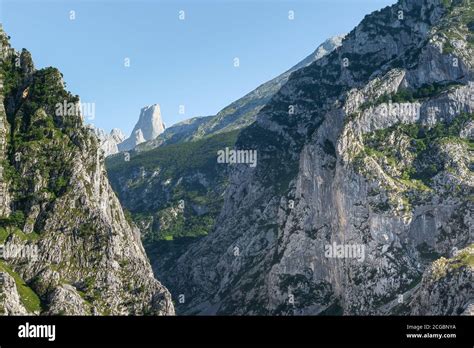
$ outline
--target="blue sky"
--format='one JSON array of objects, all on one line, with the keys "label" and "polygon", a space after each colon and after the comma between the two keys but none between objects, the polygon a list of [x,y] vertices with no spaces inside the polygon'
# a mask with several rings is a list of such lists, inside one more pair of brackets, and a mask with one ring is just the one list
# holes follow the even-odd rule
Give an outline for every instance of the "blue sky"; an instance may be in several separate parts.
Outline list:
[{"label": "blue sky", "polygon": [[[96,115],[92,123],[108,131],[117,126],[128,135],[138,119],[140,108],[159,102],[166,126],[191,117],[212,115],[261,84],[286,70],[307,56],[326,38],[349,31],[360,22],[366,14],[396,2],[392,0],[174,0],[104,0],[100,1],[84,0],[0,0],[0,20],[11,39],[11,43],[16,49],[27,48],[32,54],[37,68],[54,66],[60,69],[71,92],[80,95],[82,102],[95,103]],[[294,20],[287,19],[289,10],[294,11]],[[185,114],[179,114],[179,105],[185,105]],[[236,56],[240,61],[240,67],[233,67]],[[185,20],[179,20],[180,10],[185,12]],[[130,58],[130,67],[125,66],[126,58]],[[75,19],[71,21],[71,11],[75,11]]]}]

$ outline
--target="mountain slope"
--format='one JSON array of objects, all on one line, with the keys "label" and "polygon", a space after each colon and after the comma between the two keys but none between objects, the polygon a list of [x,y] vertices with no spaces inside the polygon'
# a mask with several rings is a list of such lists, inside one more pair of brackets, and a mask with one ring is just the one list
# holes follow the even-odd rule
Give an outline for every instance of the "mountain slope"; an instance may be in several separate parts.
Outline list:
[{"label": "mountain slope", "polygon": [[221,133],[243,128],[254,122],[257,114],[288,79],[292,73],[304,67],[321,58],[341,45],[344,35],[332,37],[324,42],[310,55],[284,73],[258,87],[254,90],[231,104],[222,110],[216,116],[199,117],[181,122],[167,129],[162,135],[151,141],[141,144],[137,149],[141,151],[153,148],[167,144],[199,139],[205,136],[214,134]]},{"label": "mountain slope", "polygon": [[222,193],[225,189],[228,171],[228,166],[217,163],[215,154],[224,147],[233,147],[239,131],[235,131],[211,136],[199,140],[165,146],[131,156],[127,162],[122,154],[109,157],[106,162],[109,179],[124,207],[131,213],[141,230],[142,236],[145,242],[150,242],[163,239],[170,240],[181,237],[190,237],[204,235],[210,230],[222,204]]},{"label": "mountain slope", "polygon": [[216,152],[226,147],[232,148],[238,135],[238,130],[209,136],[199,140],[164,146],[132,156],[127,163],[121,154],[107,158],[107,169],[110,182],[125,208],[129,211],[132,218],[140,229],[143,242],[155,270],[158,266],[166,268],[172,267],[176,259],[187,249],[188,245],[197,241],[211,231],[223,204],[223,193],[228,183],[228,166],[216,162]]},{"label": "mountain slope", "polygon": [[[254,120],[256,114],[288,79],[291,73],[326,55],[341,43],[342,36],[329,39],[317,48],[315,52],[286,72],[233,103],[216,116],[194,118],[169,128],[154,140],[139,145],[130,155],[129,161],[121,154],[108,158],[106,163],[110,181],[122,204],[131,214],[132,218],[140,228],[147,252],[154,268],[157,272],[162,267],[166,268],[194,242],[207,234],[212,229],[223,205],[223,194],[228,184],[228,165],[218,164],[216,158],[217,151],[233,147],[240,128],[246,126]],[[180,201],[184,207],[179,209]]]},{"label": "mountain slope", "polygon": [[1,200],[0,243],[4,244],[0,268],[0,312],[5,314],[100,315],[139,315],[146,314],[161,315],[174,313],[173,305],[168,291],[154,278],[139,237],[139,231],[125,217],[119,202],[108,183],[97,138],[89,128],[84,126],[79,107],[79,98],[66,91],[61,73],[53,68],[35,70],[29,51],[22,50],[18,66],[14,50],[10,48],[6,35],[0,31],[2,45],[1,86],[1,99],[0,118],[2,126],[2,176],[3,198],[7,193],[8,199]]},{"label": "mountain slope", "polygon": [[[240,133],[235,146],[240,149],[255,149],[258,154],[258,167],[239,165],[232,168],[222,210],[214,230],[188,250],[171,269],[159,269],[159,274],[172,293],[185,295],[188,301],[177,306],[178,312],[211,314],[394,314],[397,306],[393,299],[416,296],[421,279],[437,258],[451,256],[453,248],[462,249],[473,243],[473,145],[472,132],[474,108],[473,59],[473,39],[474,8],[468,1],[401,0],[396,4],[368,15],[344,40],[342,46],[330,54],[291,75],[289,80],[259,113],[255,122]],[[414,304],[408,304],[407,313],[439,314],[439,304],[426,300],[421,311]],[[462,296],[456,300],[460,312],[469,305],[469,297]],[[472,266],[465,271],[472,275]],[[461,281],[454,286],[466,286]]]},{"label": "mountain slope", "polygon": [[474,245],[472,245],[458,252],[451,258],[447,259],[443,257],[435,261],[427,270],[424,274],[418,291],[410,304],[413,315],[474,315],[474,297],[472,277],[474,266]]}]

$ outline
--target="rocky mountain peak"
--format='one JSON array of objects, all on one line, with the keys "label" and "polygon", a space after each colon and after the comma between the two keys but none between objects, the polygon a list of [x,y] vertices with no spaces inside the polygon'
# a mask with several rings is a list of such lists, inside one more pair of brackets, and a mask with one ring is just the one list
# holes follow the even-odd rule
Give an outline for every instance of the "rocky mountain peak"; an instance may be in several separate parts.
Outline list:
[{"label": "rocky mountain peak", "polygon": [[183,121],[172,126],[156,138],[137,147],[138,151],[149,149],[163,145],[198,139],[213,134],[228,132],[237,129],[243,128],[254,122],[257,114],[288,80],[292,73],[322,58],[340,46],[345,35],[338,35],[328,39],[318,46],[314,52],[292,67],[283,73],[259,86],[251,92],[227,106],[216,115],[204,117],[196,117],[192,119]]},{"label": "rocky mountain peak", "polygon": [[132,149],[139,144],[149,140],[155,139],[159,135],[163,133],[165,129],[165,125],[162,119],[161,112],[159,104],[152,104],[154,105],[146,106],[141,109],[139,119],[132,132],[130,137],[121,143],[118,147],[120,151],[127,151]]},{"label": "rocky mountain peak", "polygon": [[[97,134],[102,137],[105,133],[85,125],[78,112],[66,113],[57,111],[57,105],[77,105],[80,99],[65,89],[61,73],[52,67],[36,70],[30,55],[23,50],[20,68],[16,63],[17,52],[10,48],[7,37],[0,30],[0,41],[4,49],[0,49],[0,243],[5,251],[0,258],[0,314],[93,315],[172,315],[174,311],[169,292],[154,277],[136,227],[126,216],[107,179]],[[109,137],[120,137],[120,132],[115,131]]]},{"label": "rocky mountain peak", "polygon": [[99,147],[103,152],[105,157],[115,154],[119,152],[118,148],[118,144],[122,143],[126,139],[123,133],[120,129],[116,128],[112,129],[108,135],[103,129],[97,128],[92,125],[86,126],[95,134],[99,142]]},{"label": "rocky mountain peak", "polygon": [[123,133],[121,129],[117,128],[113,128],[110,133],[110,136],[117,140],[120,140],[121,143],[125,138],[125,135]]},{"label": "rocky mountain peak", "polygon": [[338,35],[330,38],[325,41],[315,50],[314,55],[314,60],[317,60],[321,58],[331,52],[342,44],[342,40],[344,39],[345,35]]},{"label": "rocky mountain peak", "polygon": [[160,105],[158,104],[152,104],[154,105],[146,106],[141,109],[139,120],[134,129],[135,130],[140,129],[145,139],[149,140],[154,138],[163,132],[165,128],[165,125],[162,120]]}]

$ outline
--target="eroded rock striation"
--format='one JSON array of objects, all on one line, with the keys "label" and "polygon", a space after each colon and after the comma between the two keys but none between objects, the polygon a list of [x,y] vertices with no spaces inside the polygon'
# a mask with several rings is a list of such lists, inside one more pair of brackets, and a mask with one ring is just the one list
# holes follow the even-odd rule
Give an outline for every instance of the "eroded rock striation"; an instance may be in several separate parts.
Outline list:
[{"label": "eroded rock striation", "polygon": [[[472,308],[472,274],[473,204],[474,182],[472,125],[474,118],[473,39],[474,7],[467,1],[401,0],[394,5],[368,15],[343,41],[341,46],[328,55],[293,73],[275,96],[260,111],[255,122],[240,133],[236,143],[237,148],[258,150],[258,166],[236,165],[232,167],[223,207],[212,232],[189,248],[171,269],[157,269],[172,293],[185,294],[187,301],[177,307],[180,313],[224,314],[462,314]],[[445,261],[456,257],[457,249],[468,253],[462,267],[441,277],[432,275]]]}]

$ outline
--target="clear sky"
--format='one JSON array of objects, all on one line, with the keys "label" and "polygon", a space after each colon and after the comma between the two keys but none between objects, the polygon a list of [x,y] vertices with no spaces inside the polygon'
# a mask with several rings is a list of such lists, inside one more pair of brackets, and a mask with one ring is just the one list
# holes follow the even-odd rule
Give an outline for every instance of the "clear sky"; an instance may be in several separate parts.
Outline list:
[{"label": "clear sky", "polygon": [[[16,49],[27,48],[32,54],[37,68],[52,66],[61,69],[70,92],[80,95],[82,102],[95,103],[95,119],[89,122],[108,131],[117,126],[128,135],[138,119],[140,108],[155,103],[160,103],[163,118],[167,126],[191,117],[211,115],[252,90],[262,83],[278,75],[303,59],[328,37],[348,32],[361,21],[366,14],[397,2],[393,0],[140,0],[37,0],[0,0],[0,20],[11,39],[11,43]],[[234,58],[239,58],[240,66],[234,67]],[[294,11],[294,20],[289,20],[289,11]],[[184,11],[185,19],[180,20],[180,11]],[[184,114],[179,113],[180,105],[184,105]],[[131,66],[125,66],[127,57]]]}]

